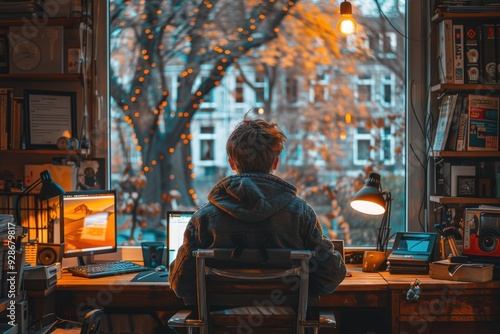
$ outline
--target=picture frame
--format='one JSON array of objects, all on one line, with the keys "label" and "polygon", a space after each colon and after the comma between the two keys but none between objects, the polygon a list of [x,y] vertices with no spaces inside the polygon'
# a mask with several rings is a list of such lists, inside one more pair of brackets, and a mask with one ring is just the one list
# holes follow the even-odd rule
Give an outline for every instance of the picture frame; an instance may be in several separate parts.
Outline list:
[{"label": "picture frame", "polygon": [[24,91],[25,113],[26,149],[57,149],[57,142],[60,137],[77,138],[76,113],[76,93],[71,91],[26,90]]},{"label": "picture frame", "polygon": [[477,191],[476,178],[473,176],[457,176],[457,196],[466,197],[476,196]]},{"label": "picture frame", "polygon": [[8,36],[5,34],[0,34],[0,74],[5,74],[9,72],[9,53]]}]

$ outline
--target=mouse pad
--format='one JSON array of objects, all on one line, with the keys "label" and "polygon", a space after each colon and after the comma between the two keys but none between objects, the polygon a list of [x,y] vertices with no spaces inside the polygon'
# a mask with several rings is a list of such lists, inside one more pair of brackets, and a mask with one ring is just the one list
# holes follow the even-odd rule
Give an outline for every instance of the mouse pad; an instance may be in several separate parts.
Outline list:
[{"label": "mouse pad", "polygon": [[153,270],[150,270],[146,271],[140,272],[129,282],[168,282],[168,272],[164,271],[160,272]]}]

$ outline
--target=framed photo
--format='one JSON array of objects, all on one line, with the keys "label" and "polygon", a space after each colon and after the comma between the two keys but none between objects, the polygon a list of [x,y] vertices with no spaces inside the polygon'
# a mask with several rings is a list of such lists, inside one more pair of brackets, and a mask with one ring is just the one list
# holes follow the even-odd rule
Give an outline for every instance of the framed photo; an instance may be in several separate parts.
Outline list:
[{"label": "framed photo", "polygon": [[476,180],[474,176],[458,176],[457,179],[457,196],[468,196],[468,197],[477,195],[476,194]]},{"label": "framed photo", "polygon": [[9,71],[9,57],[8,59],[9,53],[8,38],[6,34],[0,34],[0,73],[8,73]]},{"label": "framed photo", "polygon": [[24,94],[25,109],[26,145],[28,149],[57,149],[57,142],[60,137],[77,138],[76,113],[76,92],[33,90],[25,90]]}]

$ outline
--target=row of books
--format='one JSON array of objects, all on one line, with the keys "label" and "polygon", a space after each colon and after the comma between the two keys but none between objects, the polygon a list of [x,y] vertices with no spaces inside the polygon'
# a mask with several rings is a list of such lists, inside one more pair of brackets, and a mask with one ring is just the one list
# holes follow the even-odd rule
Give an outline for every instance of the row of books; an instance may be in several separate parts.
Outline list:
[{"label": "row of books", "polygon": [[464,21],[448,19],[444,19],[439,24],[439,44],[438,42],[439,73],[440,83],[457,84],[500,84],[500,72],[497,66],[500,62],[500,24],[488,23],[471,20]]},{"label": "row of books", "polygon": [[28,0],[24,1],[14,0],[0,0],[0,18],[4,19],[11,18],[34,17],[39,17],[43,9],[43,0]]},{"label": "row of books", "polygon": [[500,0],[434,0],[434,10],[438,9],[453,12],[459,11],[464,12],[469,12],[479,10],[483,11],[494,10],[500,5]]},{"label": "row of books", "polygon": [[443,96],[440,102],[438,121],[432,147],[434,151],[441,151],[445,150],[454,151],[498,151],[499,145],[499,126],[498,122],[500,97],[470,94],[448,94]]},{"label": "row of books", "polygon": [[23,98],[18,97],[14,97],[14,90],[10,88],[0,88],[0,150],[17,149],[22,149],[25,143],[23,139],[24,137],[24,123]]}]

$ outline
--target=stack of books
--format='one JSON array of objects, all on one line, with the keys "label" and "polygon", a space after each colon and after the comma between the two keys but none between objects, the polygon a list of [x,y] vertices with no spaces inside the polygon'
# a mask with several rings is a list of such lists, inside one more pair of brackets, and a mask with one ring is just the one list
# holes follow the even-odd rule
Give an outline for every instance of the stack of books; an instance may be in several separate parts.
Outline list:
[{"label": "stack of books", "polygon": [[43,12],[43,0],[28,0],[24,1],[10,0],[0,0],[0,19],[9,19],[28,18],[39,17]]}]

